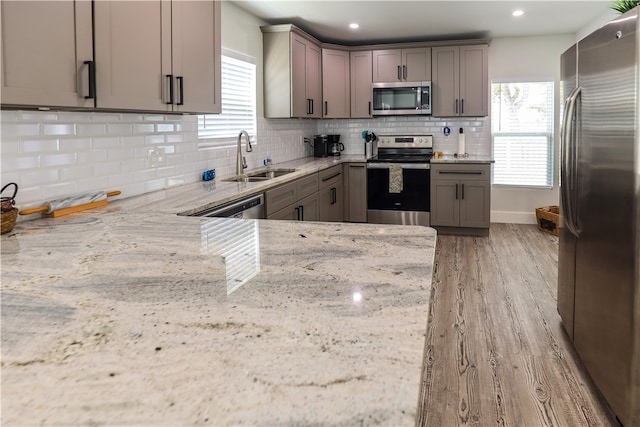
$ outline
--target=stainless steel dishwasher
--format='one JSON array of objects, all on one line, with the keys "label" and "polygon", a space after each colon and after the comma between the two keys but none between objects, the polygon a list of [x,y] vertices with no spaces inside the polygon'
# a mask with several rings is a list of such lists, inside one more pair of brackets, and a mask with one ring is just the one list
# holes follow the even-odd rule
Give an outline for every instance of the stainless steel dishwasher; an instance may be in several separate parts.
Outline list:
[{"label": "stainless steel dishwasher", "polygon": [[190,215],[191,216],[218,217],[229,217],[247,219],[265,219],[264,198],[262,194],[260,194],[237,200],[236,200],[197,212]]}]

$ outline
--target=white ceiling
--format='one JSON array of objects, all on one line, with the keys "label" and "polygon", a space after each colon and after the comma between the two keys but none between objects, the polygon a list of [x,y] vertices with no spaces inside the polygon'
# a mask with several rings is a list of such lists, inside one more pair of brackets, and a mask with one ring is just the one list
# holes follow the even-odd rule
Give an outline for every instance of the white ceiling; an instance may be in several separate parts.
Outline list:
[{"label": "white ceiling", "polygon": [[[358,45],[382,42],[397,42],[427,40],[448,40],[460,38],[487,38],[576,33],[585,26],[605,15],[611,15],[611,0],[563,1],[544,1],[540,0],[518,1],[505,0],[501,1],[412,1],[404,0],[386,1],[354,0],[345,1],[323,0],[298,0],[280,1],[258,0],[234,0],[235,4],[271,24],[292,23],[323,41],[351,45]],[[518,8],[525,12],[523,16],[514,19],[512,12]],[[353,31],[347,26],[352,22],[357,22],[361,27]]]}]

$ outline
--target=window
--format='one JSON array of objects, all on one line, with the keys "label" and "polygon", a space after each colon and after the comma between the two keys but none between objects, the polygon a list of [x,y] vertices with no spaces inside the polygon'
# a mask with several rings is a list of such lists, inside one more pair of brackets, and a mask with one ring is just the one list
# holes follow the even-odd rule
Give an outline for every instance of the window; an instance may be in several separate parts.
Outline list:
[{"label": "window", "polygon": [[231,51],[223,50],[221,63],[222,109],[222,114],[198,115],[198,136],[200,140],[199,148],[204,149],[233,146],[236,144],[237,136],[241,130],[246,130],[254,142],[256,134],[256,67],[254,59]]},{"label": "window", "polygon": [[553,156],[554,82],[524,82],[522,83],[492,83],[491,116],[492,147],[494,160],[493,184],[500,185],[552,188],[553,184]]}]

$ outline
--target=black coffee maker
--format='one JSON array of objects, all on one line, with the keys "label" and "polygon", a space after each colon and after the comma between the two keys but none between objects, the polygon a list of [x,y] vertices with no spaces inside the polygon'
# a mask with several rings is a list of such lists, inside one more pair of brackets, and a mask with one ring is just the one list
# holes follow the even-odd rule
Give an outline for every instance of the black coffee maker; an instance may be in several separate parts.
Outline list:
[{"label": "black coffee maker", "polygon": [[314,150],[314,157],[318,157],[339,156],[340,152],[344,150],[344,145],[338,141],[340,140],[340,134],[333,134],[331,135],[315,135],[313,144]]}]

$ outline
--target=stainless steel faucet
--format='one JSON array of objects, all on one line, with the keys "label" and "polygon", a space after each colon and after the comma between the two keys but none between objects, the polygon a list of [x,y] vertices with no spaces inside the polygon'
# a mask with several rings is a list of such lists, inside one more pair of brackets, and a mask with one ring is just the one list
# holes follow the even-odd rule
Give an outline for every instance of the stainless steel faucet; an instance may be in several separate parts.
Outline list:
[{"label": "stainless steel faucet", "polygon": [[247,168],[246,158],[242,156],[241,149],[242,136],[246,134],[246,152],[251,152],[252,148],[249,134],[243,129],[239,134],[237,140],[237,148],[236,175],[242,175],[245,168]]}]

